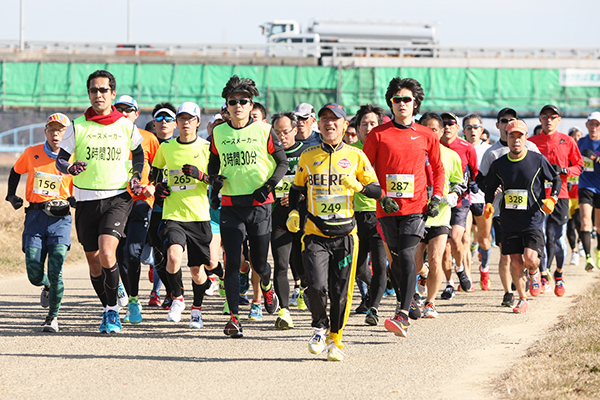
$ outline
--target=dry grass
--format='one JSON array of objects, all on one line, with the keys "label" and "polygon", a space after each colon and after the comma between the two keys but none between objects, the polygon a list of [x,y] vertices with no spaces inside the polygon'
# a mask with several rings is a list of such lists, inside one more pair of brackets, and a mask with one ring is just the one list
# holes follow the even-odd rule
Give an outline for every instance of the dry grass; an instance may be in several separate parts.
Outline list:
[{"label": "dry grass", "polygon": [[[18,210],[14,210],[9,202],[5,201],[7,186],[6,182],[2,182],[3,186],[0,194],[0,277],[5,277],[18,274],[25,273],[26,269],[22,249],[22,239],[23,223],[25,218],[24,207]],[[83,249],[77,240],[74,226],[71,234],[72,240],[72,245],[70,250],[67,255],[66,263],[82,262],[85,259]],[[22,176],[17,193],[20,197],[25,198],[25,188],[26,176]]]},{"label": "dry grass", "polygon": [[597,283],[585,294],[580,297],[567,316],[562,317],[560,322],[542,342],[538,341],[519,364],[509,372],[504,374],[496,383],[497,392],[511,399],[567,399],[600,398],[600,312],[600,283]]}]

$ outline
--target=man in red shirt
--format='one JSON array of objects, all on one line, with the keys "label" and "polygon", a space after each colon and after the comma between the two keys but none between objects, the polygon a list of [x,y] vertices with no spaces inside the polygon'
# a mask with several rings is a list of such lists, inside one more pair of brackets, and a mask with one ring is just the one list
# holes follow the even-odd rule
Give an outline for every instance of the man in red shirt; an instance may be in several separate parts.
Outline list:
[{"label": "man in red shirt", "polygon": [[[452,266],[452,256],[456,263],[455,269],[459,279],[461,289],[466,292],[472,291],[472,285],[470,265],[463,265],[463,260],[467,249],[463,240],[467,222],[467,218],[471,204],[470,197],[470,192],[468,189],[458,200],[457,206],[451,209],[451,235],[449,238],[443,258],[443,268],[448,282],[451,282]],[[463,173],[466,183],[473,182],[478,172],[477,156],[476,151],[473,145],[465,140],[458,137],[460,127],[456,115],[450,112],[441,113],[444,125],[444,132],[440,140],[441,144],[455,151],[461,159]],[[446,292],[452,290],[453,286],[449,284],[443,294],[442,299],[452,299],[453,293]]]},{"label": "man in red shirt", "polygon": [[[394,77],[387,88],[386,101],[394,116],[392,121],[373,128],[366,139],[363,150],[373,165],[382,189],[383,196],[378,203],[376,213],[393,259],[391,269],[392,281],[396,289],[397,305],[395,316],[385,321],[386,330],[405,338],[408,325],[408,311],[414,294],[416,278],[414,255],[417,246],[424,232],[426,217],[438,215],[444,183],[444,168],[441,160],[438,138],[430,129],[414,123],[413,116],[418,113],[424,97],[424,92],[419,82],[411,78],[402,79]],[[433,196],[429,202],[426,188],[427,184],[425,168],[428,157],[433,173]]]},{"label": "man in red shirt", "polygon": [[[531,137],[530,141],[536,144],[541,154],[545,156],[561,177],[562,185],[554,211],[547,217],[546,226],[546,246],[547,258],[542,260],[541,270],[543,275],[547,274],[551,266],[554,256],[556,256],[557,267],[554,274],[555,282],[554,294],[560,297],[564,296],[565,291],[562,273],[566,254],[566,225],[568,221],[569,199],[567,176],[579,176],[584,166],[583,159],[575,141],[569,136],[556,130],[561,120],[560,112],[555,105],[546,105],[541,109],[539,119],[542,126],[542,133]],[[546,184],[546,197],[549,197],[550,188]]]}]

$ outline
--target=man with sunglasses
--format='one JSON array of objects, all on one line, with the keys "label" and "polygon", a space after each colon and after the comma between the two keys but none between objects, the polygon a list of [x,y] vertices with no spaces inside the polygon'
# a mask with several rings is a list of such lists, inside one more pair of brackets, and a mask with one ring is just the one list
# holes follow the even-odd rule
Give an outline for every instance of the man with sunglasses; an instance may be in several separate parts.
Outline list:
[{"label": "man with sunglasses", "polygon": [[[467,219],[471,203],[469,191],[465,191],[458,199],[457,206],[451,208],[451,233],[444,254],[443,268],[448,282],[446,289],[442,295],[442,299],[451,299],[454,295],[451,282],[452,266],[452,256],[456,262],[455,270],[459,278],[460,288],[466,292],[473,291],[472,284],[470,265],[463,265],[465,256],[467,250],[464,235],[467,224]],[[456,115],[450,112],[441,113],[444,126],[444,132],[440,140],[441,144],[457,153],[461,159],[464,181],[477,192],[476,186],[472,184],[478,172],[477,155],[473,145],[457,135],[460,129]]]},{"label": "man with sunglasses", "polygon": [[306,148],[323,143],[319,132],[313,130],[313,126],[316,121],[316,117],[314,107],[307,103],[301,103],[293,110],[298,119],[298,132],[296,136],[296,141],[304,144]]},{"label": "man with sunglasses", "polygon": [[279,302],[271,281],[271,268],[267,261],[271,232],[271,205],[274,200],[272,191],[288,170],[288,162],[283,146],[271,126],[260,121],[255,121],[249,116],[253,106],[253,98],[260,95],[253,80],[240,78],[234,75],[227,83],[222,92],[222,97],[226,99],[230,120],[214,128],[211,143],[211,152],[208,170],[213,179],[213,191],[221,186],[221,210],[220,223],[223,246],[227,255],[225,273],[225,290],[231,317],[224,330],[225,334],[236,339],[244,336],[239,320],[239,299],[241,254],[243,242],[248,235],[253,270],[260,276],[265,308],[270,315],[279,309]]},{"label": "man with sunglasses", "polygon": [[[466,248],[466,261],[469,265],[468,271],[471,271],[471,252],[469,251],[471,243],[471,230],[472,230],[479,245],[479,252],[481,256],[480,275],[480,286],[482,290],[487,291],[490,289],[489,265],[489,259],[491,255],[491,245],[490,236],[485,234],[489,229],[485,224],[491,224],[491,219],[484,219],[483,214],[484,205],[485,200],[483,190],[475,189],[473,185],[470,193],[471,203],[470,211],[471,217],[467,221],[467,229],[463,237]],[[463,118],[463,130],[466,140],[474,146],[477,156],[477,166],[481,164],[482,157],[491,145],[481,140],[481,136],[484,130],[481,117],[476,114],[469,114]]]},{"label": "man with sunglasses", "polygon": [[[385,321],[385,328],[398,336],[406,337],[408,325],[408,315],[415,289],[416,276],[414,255],[417,246],[425,230],[425,221],[428,216],[434,217],[438,214],[444,185],[444,168],[440,154],[439,141],[436,135],[428,128],[415,124],[412,117],[418,112],[424,97],[424,92],[419,82],[411,78],[393,78],[386,91],[386,101],[394,116],[393,121],[373,128],[367,137],[364,146],[364,151],[374,167],[382,187],[383,196],[379,200],[376,213],[392,256],[391,274],[397,297],[397,305],[394,317]],[[428,198],[425,166],[428,158],[433,174],[433,188],[431,200]]]},{"label": "man with sunglasses", "polygon": [[[565,262],[567,245],[566,240],[566,229],[568,220],[569,202],[569,196],[567,180],[567,176],[579,176],[584,166],[583,159],[575,141],[569,136],[556,130],[561,120],[560,112],[555,105],[545,105],[540,111],[539,119],[542,126],[542,133],[531,137],[530,141],[536,145],[540,151],[554,167],[561,178],[562,182],[561,190],[558,196],[558,201],[554,210],[546,219],[546,250],[547,256],[542,262],[542,270],[546,269],[550,272],[552,261],[556,256],[556,269],[554,273],[555,287],[554,292],[556,296],[560,297],[564,296],[565,290],[563,276],[563,267]],[[548,197],[550,190],[548,182],[546,192]]]},{"label": "man with sunglasses", "polygon": [[[510,152],[509,151],[506,128],[509,123],[516,120],[518,116],[517,112],[511,108],[503,108],[498,112],[497,117],[496,127],[500,132],[500,140],[493,144],[483,155],[479,168],[479,173],[475,180],[483,192],[485,192],[484,183],[485,179],[489,172],[492,162]],[[511,288],[510,256],[501,253],[499,263],[499,272],[500,278],[504,291],[503,299],[501,305],[507,307],[513,307],[514,303],[514,297]],[[494,227],[496,242],[502,251],[502,244],[503,232],[499,216],[500,203],[502,199],[502,190],[496,190],[497,192],[494,199],[493,206],[496,211],[493,216],[492,224],[486,223],[480,229],[485,227],[486,231],[480,234],[490,237],[492,225]],[[528,151],[539,153],[536,145],[527,139],[525,146]],[[541,281],[543,285],[545,277],[542,271]]]},{"label": "man with sunglasses", "polygon": [[[119,281],[119,270],[116,253],[119,242],[124,236],[125,224],[133,205],[132,198],[127,189],[137,196],[142,193],[141,179],[144,162],[143,138],[136,126],[111,104],[116,97],[116,80],[110,72],[98,69],[87,78],[87,88],[91,105],[82,116],[76,119],[69,127],[60,145],[61,149],[56,161],[57,168],[62,172],[73,175],[74,195],[77,201],[76,218],[76,227],[78,238],[84,249],[89,266],[92,284],[104,308],[99,329],[101,333],[121,332],[121,324],[118,314],[117,296]],[[132,173],[130,173],[130,153],[131,155]],[[71,157],[76,161],[72,164],[68,161]]]},{"label": "man with sunglasses", "polygon": [[[143,138],[142,145],[144,152],[144,165],[141,178],[142,193],[138,195],[132,194],[133,207],[127,221],[125,239],[121,239],[117,254],[123,288],[119,288],[119,302],[122,296],[127,304],[119,304],[128,309],[122,322],[137,324],[142,323],[141,306],[138,300],[139,284],[141,269],[141,253],[145,244],[151,215],[152,206],[154,202],[154,186],[148,185],[151,165],[159,145],[157,138],[154,134],[142,129],[138,129]],[[137,101],[129,95],[123,95],[116,100],[115,108],[134,124],[140,113],[139,112]]]}]

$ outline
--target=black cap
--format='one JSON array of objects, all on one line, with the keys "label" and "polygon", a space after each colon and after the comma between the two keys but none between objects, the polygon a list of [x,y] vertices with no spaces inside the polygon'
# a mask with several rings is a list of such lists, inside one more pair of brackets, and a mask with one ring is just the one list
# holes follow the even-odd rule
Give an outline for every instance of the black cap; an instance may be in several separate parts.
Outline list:
[{"label": "black cap", "polygon": [[510,113],[514,115],[516,119],[518,116],[517,112],[514,109],[510,108],[504,108],[500,110],[497,115],[497,121],[499,121],[505,114]]},{"label": "black cap", "polygon": [[458,118],[454,113],[450,112],[445,112],[441,114],[440,115],[443,120],[444,118],[453,120],[456,122],[458,122]]},{"label": "black cap", "polygon": [[556,114],[560,116],[560,114],[559,110],[556,106],[552,105],[546,105],[541,109],[540,114],[541,115],[545,112],[543,111],[549,110]]}]

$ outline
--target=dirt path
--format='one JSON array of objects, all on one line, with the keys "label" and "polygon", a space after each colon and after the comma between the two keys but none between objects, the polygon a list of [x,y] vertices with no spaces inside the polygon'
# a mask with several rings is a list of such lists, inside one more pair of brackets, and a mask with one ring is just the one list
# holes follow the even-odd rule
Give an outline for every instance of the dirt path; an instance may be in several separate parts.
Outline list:
[{"label": "dirt path", "polygon": [[[494,395],[490,381],[512,366],[533,342],[544,335],[568,309],[573,299],[600,275],[599,271],[589,274],[580,267],[567,266],[567,295],[560,299],[549,293],[531,301],[529,313],[518,316],[499,306],[502,298],[498,274],[492,274],[492,291],[460,294],[450,301],[437,301],[440,319],[417,321],[410,327],[408,340],[397,338],[385,330],[382,324],[371,328],[363,323],[364,317],[352,313],[345,331],[346,360],[340,363],[325,362],[325,355],[313,356],[307,351],[307,341],[311,334],[309,313],[291,309],[296,329],[281,332],[273,328],[275,317],[265,314],[264,321],[247,321],[248,307],[242,309],[245,338],[240,340],[228,339],[221,331],[228,317],[221,315],[223,300],[218,296],[207,297],[203,311],[205,328],[198,331],[189,329],[189,303],[181,323],[167,323],[165,310],[145,307],[143,324],[135,326],[126,325],[122,334],[110,336],[97,334],[100,317],[99,303],[91,287],[86,266],[76,265],[65,268],[65,296],[59,320],[61,330],[60,334],[44,334],[39,331],[46,312],[39,305],[39,288],[31,286],[25,276],[0,280],[0,398],[120,398],[248,398],[385,398],[478,399]],[[392,298],[383,299],[380,315],[384,318],[391,316],[395,305]],[[146,304],[150,288],[144,267],[141,286],[141,300]]]}]

